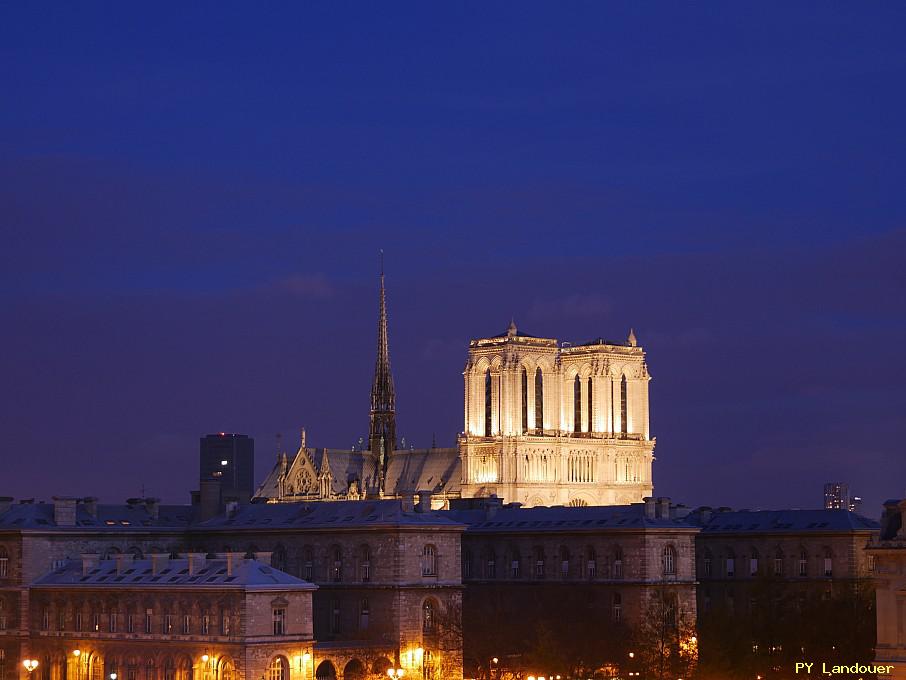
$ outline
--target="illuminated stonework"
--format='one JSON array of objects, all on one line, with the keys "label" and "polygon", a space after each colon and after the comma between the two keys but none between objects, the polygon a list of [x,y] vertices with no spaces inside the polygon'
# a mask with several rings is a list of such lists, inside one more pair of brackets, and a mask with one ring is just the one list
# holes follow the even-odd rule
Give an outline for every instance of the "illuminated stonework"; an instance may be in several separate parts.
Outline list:
[{"label": "illuminated stonework", "polygon": [[655,440],[650,437],[648,410],[648,374],[644,352],[631,331],[627,343],[615,343],[599,339],[579,346],[523,334],[512,323],[505,334],[471,341],[464,376],[464,431],[459,440],[463,497],[497,496],[529,506],[565,504],[582,505],[608,505],[640,502],[653,491],[651,470]]}]

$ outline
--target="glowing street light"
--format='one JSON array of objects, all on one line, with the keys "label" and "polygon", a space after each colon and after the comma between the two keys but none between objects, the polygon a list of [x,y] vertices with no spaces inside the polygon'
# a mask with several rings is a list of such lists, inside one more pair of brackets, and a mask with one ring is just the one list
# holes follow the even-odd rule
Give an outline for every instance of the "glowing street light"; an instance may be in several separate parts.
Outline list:
[{"label": "glowing street light", "polygon": [[26,659],[23,661],[23,665],[28,672],[30,677],[34,670],[38,667],[39,663],[37,660],[31,659]]},{"label": "glowing street light", "polygon": [[398,680],[403,677],[405,673],[404,669],[400,668],[388,668],[387,671],[387,675],[393,680]]},{"label": "glowing street light", "polygon": [[110,680],[117,680],[117,673],[115,672],[113,672],[109,674],[109,676]]}]

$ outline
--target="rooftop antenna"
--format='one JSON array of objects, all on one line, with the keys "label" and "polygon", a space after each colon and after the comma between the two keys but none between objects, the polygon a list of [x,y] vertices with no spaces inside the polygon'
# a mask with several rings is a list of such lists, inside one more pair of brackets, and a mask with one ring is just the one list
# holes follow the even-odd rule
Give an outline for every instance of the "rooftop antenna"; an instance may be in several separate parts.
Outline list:
[{"label": "rooftop antenna", "polygon": [[380,256],[379,254],[380,262],[380,273],[382,277],[384,274],[384,253],[383,249],[379,249]]}]

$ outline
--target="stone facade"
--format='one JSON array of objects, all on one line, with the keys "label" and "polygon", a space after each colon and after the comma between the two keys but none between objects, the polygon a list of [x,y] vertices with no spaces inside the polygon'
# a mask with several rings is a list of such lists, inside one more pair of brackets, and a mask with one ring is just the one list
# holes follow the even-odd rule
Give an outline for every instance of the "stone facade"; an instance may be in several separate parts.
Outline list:
[{"label": "stone facade", "polygon": [[627,343],[614,343],[600,339],[579,346],[523,334],[512,323],[505,334],[470,341],[468,361],[464,371],[464,431],[459,441],[463,497],[486,497],[492,495],[529,507],[543,505],[618,505],[639,502],[653,491],[652,470],[654,442],[649,431],[648,389],[649,375],[644,353],[631,332]]},{"label": "stone facade", "polygon": [[875,663],[891,667],[884,672],[878,673],[877,677],[892,680],[906,680],[906,523],[904,519],[906,511],[906,500],[892,500],[886,502],[880,531],[868,547],[867,554],[871,560],[876,592],[877,641]]}]

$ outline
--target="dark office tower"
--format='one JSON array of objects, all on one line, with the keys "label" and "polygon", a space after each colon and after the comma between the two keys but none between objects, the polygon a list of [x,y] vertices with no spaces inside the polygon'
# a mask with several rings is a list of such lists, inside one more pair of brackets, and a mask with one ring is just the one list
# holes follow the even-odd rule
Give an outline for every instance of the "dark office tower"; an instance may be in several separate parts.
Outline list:
[{"label": "dark office tower", "polygon": [[242,434],[218,433],[205,436],[200,439],[200,480],[203,486],[205,480],[216,479],[220,481],[222,499],[236,499],[247,503],[254,491],[254,439]]}]

